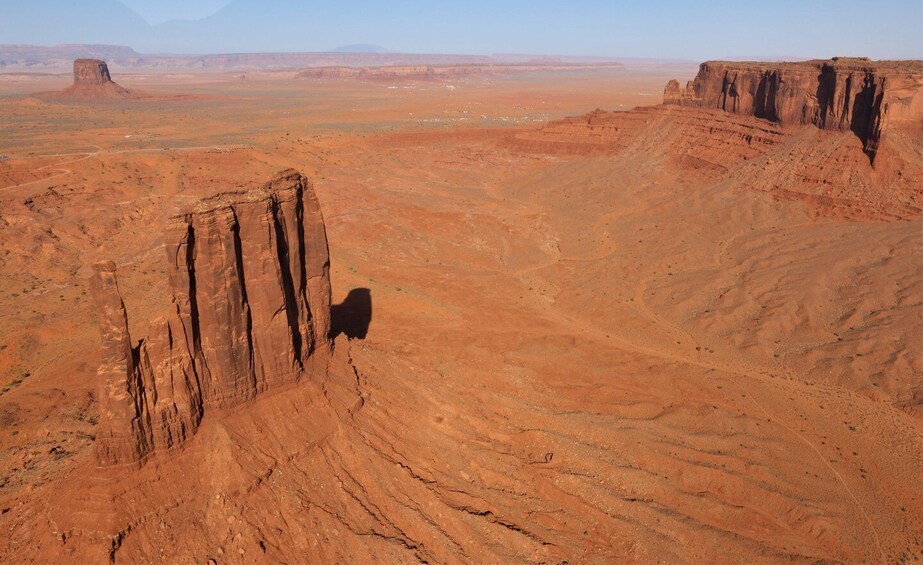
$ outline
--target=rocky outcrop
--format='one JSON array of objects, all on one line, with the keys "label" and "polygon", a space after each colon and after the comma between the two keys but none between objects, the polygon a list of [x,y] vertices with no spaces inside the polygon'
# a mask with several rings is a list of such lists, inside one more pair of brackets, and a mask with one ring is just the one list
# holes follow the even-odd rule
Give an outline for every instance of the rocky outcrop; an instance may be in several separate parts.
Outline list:
[{"label": "rocky outcrop", "polygon": [[149,452],[152,446],[152,435],[142,375],[137,364],[138,360],[129,335],[127,314],[117,285],[115,264],[111,262],[95,264],[95,275],[92,280],[91,287],[98,314],[102,343],[102,359],[97,374],[97,385],[100,408],[100,418],[96,435],[97,459],[104,464],[137,460]]},{"label": "rocky outcrop", "polygon": [[135,94],[112,81],[110,73],[106,62],[98,59],[76,59],[73,65],[74,84],[61,92],[55,93],[50,97],[63,99],[86,100],[122,98],[136,98]]},{"label": "rocky outcrop", "polygon": [[330,346],[330,292],[328,247],[322,213],[310,182],[295,171],[281,172],[264,186],[247,191],[224,193],[201,201],[190,212],[171,218],[166,231],[170,303],[166,317],[153,322],[147,335],[135,345],[128,332],[128,320],[116,280],[115,266],[111,263],[97,264],[92,286],[100,321],[104,358],[97,375],[101,414],[96,446],[100,465],[138,463],[154,451],[174,448],[193,436],[205,411],[235,407],[265,391],[300,381],[325,360]]},{"label": "rocky outcrop", "polygon": [[923,121],[923,61],[873,61],[862,58],[835,58],[794,63],[740,63],[713,61],[701,64],[697,77],[682,89],[677,81],[670,81],[664,91],[664,103],[720,109],[729,112],[748,115],[788,124],[812,124],[820,128],[853,132],[860,139],[869,158],[874,162],[882,136],[889,127],[910,127],[918,129]]},{"label": "rocky outcrop", "polygon": [[694,99],[694,94],[693,81],[688,81],[684,89],[680,87],[680,83],[676,80],[670,80],[665,87],[663,99],[665,104],[670,104],[685,105]]}]

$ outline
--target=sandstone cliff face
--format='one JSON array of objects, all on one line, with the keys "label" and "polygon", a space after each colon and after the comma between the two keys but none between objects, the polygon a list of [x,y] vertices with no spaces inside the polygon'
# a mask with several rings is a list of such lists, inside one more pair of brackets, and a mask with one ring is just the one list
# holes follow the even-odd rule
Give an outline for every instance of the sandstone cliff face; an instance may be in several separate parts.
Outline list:
[{"label": "sandstone cliff face", "polygon": [[888,127],[910,127],[918,129],[923,121],[923,61],[875,62],[866,59],[836,58],[831,60],[765,64],[757,63],[707,62],[702,64],[696,77],[682,89],[677,81],[670,81],[664,91],[664,103],[714,108],[738,114],[745,114],[781,123],[812,124],[820,128],[854,132],[859,137],[869,158],[874,162],[882,136]]},{"label": "sandstone cliff face", "polygon": [[248,191],[224,193],[202,201],[190,212],[170,219],[166,232],[171,304],[166,317],[153,322],[148,334],[135,345],[129,335],[127,317],[117,286],[114,264],[98,264],[92,285],[100,319],[104,355],[98,374],[101,420],[96,445],[100,465],[138,463],[153,451],[177,447],[194,434],[205,410],[232,408],[269,389],[293,383],[314,372],[315,364],[324,360],[330,345],[330,290],[327,239],[321,211],[309,181],[291,169],[276,175],[267,185]]}]

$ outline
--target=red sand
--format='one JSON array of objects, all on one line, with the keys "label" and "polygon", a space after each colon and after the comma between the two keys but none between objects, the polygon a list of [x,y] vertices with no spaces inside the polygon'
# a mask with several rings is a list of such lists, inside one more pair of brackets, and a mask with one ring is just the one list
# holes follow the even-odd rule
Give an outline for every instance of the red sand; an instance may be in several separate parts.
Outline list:
[{"label": "red sand", "polygon": [[[118,79],[128,87],[194,94],[210,100],[52,104],[29,98],[0,98],[0,210],[0,367],[4,380],[0,412],[0,561],[405,562],[908,561],[923,557],[923,421],[921,417],[920,215],[919,138],[896,136],[897,152],[908,164],[900,176],[871,168],[854,135],[693,109],[653,109],[544,124],[599,107],[615,110],[656,103],[668,76],[614,75],[496,77],[445,84],[329,83],[267,78],[133,76]],[[193,440],[181,450],[156,456],[139,469],[96,468],[92,445],[99,416],[94,384],[100,354],[95,315],[86,291],[93,261],[115,260],[134,335],[165,307],[164,215],[218,191],[260,182],[290,166],[314,180],[330,239],[334,305],[357,289],[369,289],[371,320],[364,339],[337,339],[337,363],[326,381],[268,394],[231,412],[207,414]],[[59,80],[0,83],[3,92],[59,89]]]}]

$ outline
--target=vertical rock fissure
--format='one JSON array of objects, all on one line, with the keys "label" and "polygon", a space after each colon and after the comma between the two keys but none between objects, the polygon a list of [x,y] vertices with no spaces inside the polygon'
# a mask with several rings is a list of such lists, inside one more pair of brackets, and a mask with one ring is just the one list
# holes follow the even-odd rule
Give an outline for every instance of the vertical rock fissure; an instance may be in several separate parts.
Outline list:
[{"label": "vertical rock fissure", "polygon": [[134,405],[135,414],[132,420],[133,435],[138,438],[138,450],[142,457],[151,451],[153,444],[150,413],[150,408],[147,401],[147,392],[143,376],[142,357],[144,340],[140,340],[137,346],[131,348],[131,353],[132,364],[129,373],[129,384],[128,389],[129,395]]},{"label": "vertical rock fissure", "polygon": [[862,83],[861,88],[857,90],[853,107],[850,129],[863,143],[867,154],[873,159],[877,143],[877,139],[872,140],[874,133],[874,120],[880,110],[882,96],[877,93],[877,84],[872,75],[866,74]]},{"label": "vertical rock fissure", "polygon": [[291,263],[289,247],[284,226],[285,218],[281,213],[278,200],[274,197],[271,202],[273,221],[276,237],[276,250],[283,293],[284,305],[292,343],[293,357],[292,361],[293,365],[302,366],[302,338],[299,323],[299,313],[291,270]]},{"label": "vertical rock fissure", "polygon": [[191,334],[190,342],[186,344],[190,356],[189,363],[191,373],[195,383],[188,383],[195,388],[195,396],[197,400],[197,420],[201,417],[204,401],[204,395],[205,381],[209,372],[207,360],[201,349],[201,337],[200,316],[198,304],[196,272],[196,233],[191,218],[187,223],[185,252],[186,254],[184,267],[186,271],[188,283],[189,321],[190,326],[188,330]]},{"label": "vertical rock fissure", "polygon": [[846,78],[844,86],[844,91],[843,102],[838,125],[839,128],[843,128],[848,121],[851,114],[850,109],[850,104],[852,100],[853,92],[852,86],[853,80],[853,76],[851,75]]},{"label": "vertical rock fissure", "polygon": [[186,259],[185,266],[188,276],[188,289],[190,313],[190,321],[192,336],[192,342],[193,352],[201,358],[201,337],[200,322],[197,298],[197,289],[195,263],[195,248],[196,244],[195,231],[193,224],[190,222],[187,229]]},{"label": "vertical rock fissure", "polygon": [[829,114],[833,111],[834,106],[836,83],[836,76],[831,67],[824,65],[821,69],[821,71],[817,78],[818,82],[816,92],[816,96],[818,107],[818,117],[817,115],[818,126],[823,129],[827,128]]},{"label": "vertical rock fissure", "polygon": [[308,299],[307,253],[305,240],[304,199],[303,194],[305,187],[300,179],[297,188],[297,196],[295,208],[295,214],[298,256],[299,282],[298,297],[303,305],[306,324],[304,339],[306,348],[304,355],[310,355],[315,349],[314,323],[312,311]]},{"label": "vertical rock fissure", "polygon": [[254,348],[253,323],[251,314],[244,271],[242,245],[240,235],[240,224],[235,210],[231,208],[232,221],[231,231],[234,249],[235,264],[241,295],[241,307],[244,318],[246,331],[245,333],[247,350],[246,349],[248,371],[247,372],[249,390],[255,391],[257,379],[256,378]]}]

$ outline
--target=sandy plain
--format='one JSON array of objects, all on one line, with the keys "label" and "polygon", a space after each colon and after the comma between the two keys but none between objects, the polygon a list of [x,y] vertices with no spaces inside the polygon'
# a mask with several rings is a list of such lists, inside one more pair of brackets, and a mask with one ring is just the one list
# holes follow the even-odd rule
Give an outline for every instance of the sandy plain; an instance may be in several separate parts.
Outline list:
[{"label": "sandy plain", "polygon": [[[876,175],[851,134],[769,127],[758,120],[737,119],[730,127],[768,128],[774,144],[758,151],[704,131],[677,108],[626,113],[630,140],[611,147],[580,139],[587,128],[545,124],[601,108],[614,111],[658,104],[667,79],[691,77],[695,69],[539,74],[418,83],[297,80],[281,73],[115,76],[124,87],[191,95],[190,99],[56,104],[26,94],[68,86],[63,77],[6,76],[0,85],[0,376],[0,560],[110,558],[114,561],[325,562],[680,562],[909,562],[923,559],[923,352],[921,348],[920,187],[898,183],[888,196],[874,192]],[[148,507],[126,510],[117,543],[100,548],[61,536],[54,516],[79,511],[87,502],[60,496],[92,459],[98,333],[86,286],[93,261],[115,260],[131,323],[143,324],[165,306],[162,221],[167,214],[219,190],[259,183],[290,166],[312,178],[324,210],[331,247],[333,293],[347,335],[363,409],[345,417],[326,411],[308,390],[262,399],[206,428],[180,458],[213,457],[221,478],[181,478],[167,462],[144,469]],[[804,188],[807,178],[828,178],[835,197]]]}]

